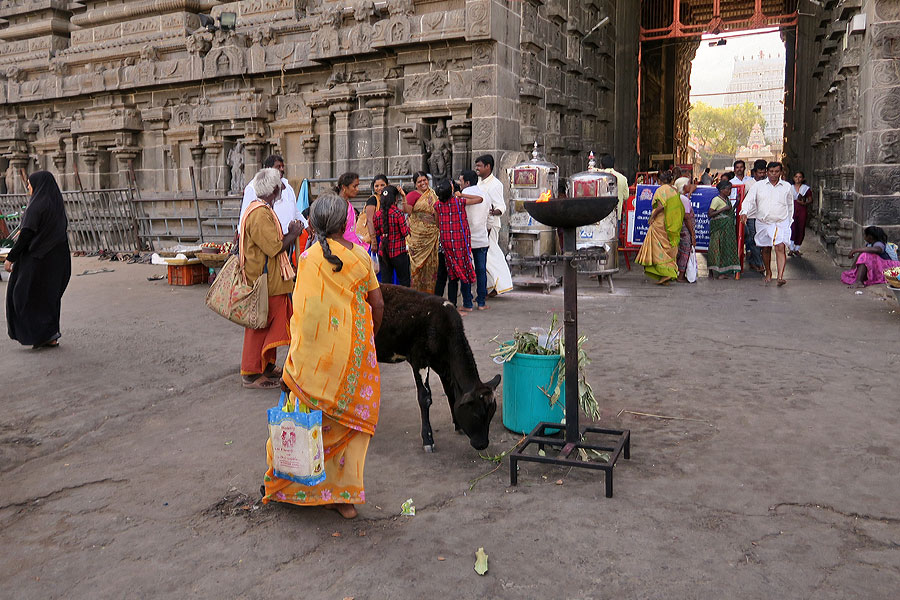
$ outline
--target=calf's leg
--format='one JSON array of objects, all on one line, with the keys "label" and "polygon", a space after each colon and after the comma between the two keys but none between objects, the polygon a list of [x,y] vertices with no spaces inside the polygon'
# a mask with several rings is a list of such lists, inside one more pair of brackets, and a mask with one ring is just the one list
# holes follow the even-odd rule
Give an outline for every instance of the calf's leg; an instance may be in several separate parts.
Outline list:
[{"label": "calf's leg", "polygon": [[463,433],[456,420],[454,409],[456,401],[455,394],[451,379],[449,375],[442,372],[438,372],[444,392],[447,397],[453,423],[455,429],[457,433]]},{"label": "calf's leg", "polygon": [[428,379],[427,370],[423,380],[422,371],[413,367],[414,377],[417,389],[417,396],[421,415],[423,448],[425,452],[433,453],[434,449],[433,431],[430,422],[429,410],[432,403],[432,397]]}]

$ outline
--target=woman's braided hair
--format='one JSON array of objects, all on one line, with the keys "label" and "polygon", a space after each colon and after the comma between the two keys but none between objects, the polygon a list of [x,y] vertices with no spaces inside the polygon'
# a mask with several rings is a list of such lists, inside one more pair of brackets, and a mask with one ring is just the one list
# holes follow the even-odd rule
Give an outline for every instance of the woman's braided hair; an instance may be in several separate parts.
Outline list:
[{"label": "woman's braided hair", "polygon": [[380,200],[381,204],[381,217],[383,233],[381,241],[381,254],[388,257],[389,240],[391,228],[391,224],[389,214],[390,208],[396,204],[398,195],[397,187],[389,185],[381,192],[382,196]]},{"label": "woman's braided hair", "polygon": [[314,231],[317,242],[321,245],[325,260],[334,265],[333,271],[338,272],[343,268],[343,262],[332,253],[327,239],[329,235],[341,234],[345,231],[347,216],[347,202],[337,194],[327,193],[318,197],[311,207],[309,221]]}]

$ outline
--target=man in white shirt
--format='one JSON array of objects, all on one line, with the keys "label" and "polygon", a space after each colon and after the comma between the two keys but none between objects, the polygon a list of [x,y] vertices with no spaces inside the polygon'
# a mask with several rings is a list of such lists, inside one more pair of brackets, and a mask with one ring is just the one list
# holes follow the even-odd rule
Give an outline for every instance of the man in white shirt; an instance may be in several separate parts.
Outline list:
[{"label": "man in white shirt", "polygon": [[786,263],[786,244],[790,242],[794,203],[790,184],[781,179],[782,167],[781,162],[770,162],[767,166],[767,180],[758,182],[752,187],[744,199],[741,211],[741,220],[746,224],[750,215],[756,215],[756,229],[755,244],[762,249],[762,256],[765,269],[765,279],[767,283],[771,280],[771,260],[772,248],[775,247],[777,267],[777,284],[782,287],[786,282],[784,278],[784,270]]},{"label": "man in white shirt", "polygon": [[[296,220],[302,222],[303,228],[307,228],[307,221],[302,215],[298,208],[296,195],[292,187],[284,176],[285,169],[283,158],[277,154],[267,157],[263,164],[263,168],[276,168],[282,175],[282,189],[280,199],[275,201],[273,208],[283,229],[283,233],[287,233],[291,222]],[[251,202],[258,198],[251,182],[245,187],[240,214],[241,222]]]},{"label": "man in white shirt", "polygon": [[[482,197],[483,201],[472,204],[466,204],[465,210],[470,232],[470,241],[476,277],[476,302],[478,310],[486,310],[487,284],[487,256],[490,244],[488,229],[489,214],[491,207],[486,191],[477,182],[477,175],[472,170],[464,170],[460,176],[460,183],[465,186],[462,192],[462,196],[471,198]],[[471,295],[468,299],[463,288],[463,311],[471,310]]]},{"label": "man in white shirt", "polygon": [[617,219],[621,221],[623,206],[629,195],[629,188],[627,180],[625,176],[614,169],[614,158],[610,155],[603,155],[600,161],[601,167],[600,171],[612,174],[616,177],[617,183],[617,195],[618,199],[617,210]]},{"label": "man in white shirt", "polygon": [[[754,214],[748,212],[745,224],[744,246],[749,265],[752,270],[762,273],[765,269],[760,248],[755,244],[756,226],[756,219]],[[743,192],[745,199],[756,182],[766,178],[766,161],[759,160],[755,162],[750,176],[745,176],[745,161],[737,160],[732,164],[736,175],[731,180],[732,186],[739,185],[745,186]],[[737,191],[733,188],[730,198],[733,205],[737,202]]]},{"label": "man in white shirt", "polygon": [[[506,207],[503,184],[493,175],[494,159],[492,155],[487,154],[478,157],[475,162],[475,170],[479,178],[478,186],[484,193],[485,202],[489,205],[488,216],[489,248],[485,258],[487,279],[485,289],[485,296],[489,291],[493,294],[502,294],[512,289],[511,275],[504,254],[499,245],[499,234],[501,226],[501,215],[505,213]],[[480,309],[487,309],[485,304],[482,308],[482,303],[476,298]],[[478,264],[476,259],[476,274]]]}]

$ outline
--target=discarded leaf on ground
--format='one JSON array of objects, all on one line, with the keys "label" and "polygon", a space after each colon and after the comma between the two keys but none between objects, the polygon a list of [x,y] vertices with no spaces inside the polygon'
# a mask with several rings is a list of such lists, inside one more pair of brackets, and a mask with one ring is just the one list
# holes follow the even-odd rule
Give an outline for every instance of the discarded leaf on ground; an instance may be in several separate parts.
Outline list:
[{"label": "discarded leaf on ground", "polygon": [[414,506],[412,498],[408,498],[401,506],[401,515],[408,516],[415,516],[416,512],[415,506]]},{"label": "discarded leaf on ground", "polygon": [[233,440],[232,440],[225,442],[226,447],[227,446],[233,444]]},{"label": "discarded leaf on ground", "polygon": [[488,555],[484,551],[483,547],[479,547],[475,554],[476,558],[474,569],[476,573],[483,576],[488,570]]}]

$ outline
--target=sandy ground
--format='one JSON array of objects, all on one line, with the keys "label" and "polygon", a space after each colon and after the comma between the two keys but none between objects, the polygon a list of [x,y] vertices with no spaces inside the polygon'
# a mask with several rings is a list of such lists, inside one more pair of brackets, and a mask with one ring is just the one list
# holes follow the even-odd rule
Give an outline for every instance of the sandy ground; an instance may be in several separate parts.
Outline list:
[{"label": "sandy ground", "polygon": [[[507,462],[470,489],[470,481],[494,468],[453,431],[444,396],[437,392],[432,412],[437,452],[422,453],[413,380],[407,365],[383,366],[382,418],[368,456],[365,485],[369,502],[354,522],[322,509],[256,504],[265,467],[266,411],[278,395],[240,388],[238,370],[242,331],[203,307],[206,286],[178,288],[146,280],[162,268],[74,259],[73,274],[106,266],[115,272],[73,277],[64,301],[61,348],[36,352],[5,341],[0,366],[3,393],[0,433],[0,597],[13,599],[182,598],[517,598],[895,598],[900,585],[900,457],[898,373],[900,307],[870,290],[859,296],[838,283],[838,270],[811,246],[803,259],[792,259],[786,288],[765,287],[758,276],[661,288],[647,283],[637,270],[617,276],[614,296],[587,279],[581,281],[580,318],[593,360],[589,376],[603,407],[602,423],[633,431],[632,459],[618,463],[614,499],[604,498],[601,473],[522,464],[517,488],[509,486]],[[549,321],[549,312],[563,308],[560,289],[549,295],[519,290],[490,303],[493,310],[465,317],[466,329],[484,381],[502,369],[490,361],[493,337]],[[519,437],[503,429],[499,412],[493,423],[491,453],[506,451]],[[487,576],[473,572],[474,551],[483,546],[490,557]],[[417,516],[399,517],[400,504],[413,497]],[[635,416],[622,410],[681,417],[668,419]]]}]

